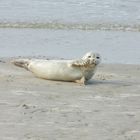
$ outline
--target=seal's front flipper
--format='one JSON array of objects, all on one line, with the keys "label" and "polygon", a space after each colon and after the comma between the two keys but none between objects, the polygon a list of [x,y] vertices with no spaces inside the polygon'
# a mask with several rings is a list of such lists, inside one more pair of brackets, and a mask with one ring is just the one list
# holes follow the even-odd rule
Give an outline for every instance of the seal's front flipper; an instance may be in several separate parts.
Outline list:
[{"label": "seal's front flipper", "polygon": [[86,85],[86,81],[85,77],[80,78],[82,79],[76,80],[74,81],[79,84]]},{"label": "seal's front flipper", "polygon": [[82,60],[76,60],[72,62],[71,65],[71,66],[78,67],[83,67],[84,65],[84,61]]}]

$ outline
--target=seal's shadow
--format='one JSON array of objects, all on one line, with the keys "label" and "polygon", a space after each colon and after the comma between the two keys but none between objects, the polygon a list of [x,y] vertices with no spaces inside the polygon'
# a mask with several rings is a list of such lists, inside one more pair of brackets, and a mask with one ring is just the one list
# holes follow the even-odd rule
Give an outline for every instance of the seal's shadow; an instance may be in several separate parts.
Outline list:
[{"label": "seal's shadow", "polygon": [[122,81],[116,80],[91,80],[87,82],[86,85],[110,85],[123,86],[131,86],[134,84],[131,82]]}]

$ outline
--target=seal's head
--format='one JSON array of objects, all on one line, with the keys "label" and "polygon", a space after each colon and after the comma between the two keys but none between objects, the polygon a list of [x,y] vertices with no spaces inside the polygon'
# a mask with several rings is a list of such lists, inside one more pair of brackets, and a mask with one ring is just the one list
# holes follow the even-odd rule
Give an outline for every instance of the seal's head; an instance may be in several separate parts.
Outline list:
[{"label": "seal's head", "polygon": [[82,58],[82,60],[86,61],[90,64],[93,65],[91,64],[98,65],[101,61],[101,56],[97,53],[89,52],[85,54]]}]

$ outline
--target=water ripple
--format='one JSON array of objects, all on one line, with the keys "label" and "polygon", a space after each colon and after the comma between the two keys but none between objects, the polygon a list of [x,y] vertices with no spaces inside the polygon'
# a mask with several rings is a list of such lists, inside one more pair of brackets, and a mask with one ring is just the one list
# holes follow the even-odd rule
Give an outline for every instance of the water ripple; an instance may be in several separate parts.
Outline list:
[{"label": "water ripple", "polygon": [[53,29],[57,30],[55,29],[66,29],[70,30],[74,29],[83,30],[105,30],[110,31],[108,30],[115,31],[127,31],[140,32],[140,24],[124,24],[108,23],[93,23],[89,24],[83,23],[65,23],[51,22],[41,23],[35,22],[37,23],[33,22],[28,23],[24,22],[14,22],[16,23],[10,22],[12,23],[8,22],[0,22],[0,28],[40,28]]}]

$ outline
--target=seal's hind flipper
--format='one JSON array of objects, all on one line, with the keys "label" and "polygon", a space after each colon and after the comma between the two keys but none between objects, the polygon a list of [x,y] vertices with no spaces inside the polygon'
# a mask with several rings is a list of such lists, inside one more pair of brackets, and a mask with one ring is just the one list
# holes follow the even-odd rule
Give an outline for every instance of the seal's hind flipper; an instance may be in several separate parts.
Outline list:
[{"label": "seal's hind flipper", "polygon": [[16,59],[18,60],[13,60],[12,63],[17,66],[19,67],[26,68],[24,69],[28,70],[29,60],[30,59]]}]

